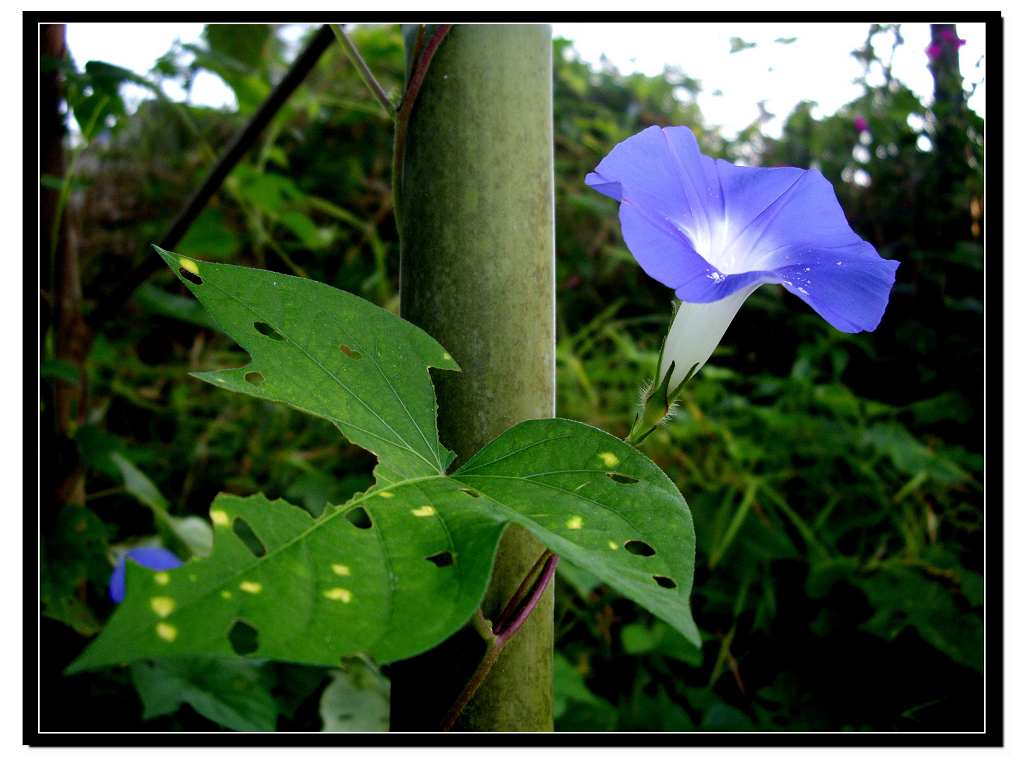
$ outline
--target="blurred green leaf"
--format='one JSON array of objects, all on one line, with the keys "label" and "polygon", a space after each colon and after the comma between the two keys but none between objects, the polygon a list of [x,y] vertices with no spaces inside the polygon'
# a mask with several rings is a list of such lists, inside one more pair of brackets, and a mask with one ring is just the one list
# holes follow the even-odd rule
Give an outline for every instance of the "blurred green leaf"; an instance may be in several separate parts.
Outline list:
[{"label": "blurred green leaf", "polygon": [[195,220],[178,246],[183,251],[202,258],[210,258],[220,260],[230,260],[238,253],[240,242],[227,225],[222,211],[217,208],[207,207]]},{"label": "blurred green leaf", "polygon": [[173,319],[213,330],[218,330],[206,311],[199,303],[191,299],[162,290],[150,284],[144,284],[138,288],[133,295],[133,299],[143,310],[149,314]]},{"label": "blurred green leaf", "polygon": [[80,382],[79,370],[74,364],[68,361],[55,358],[50,358],[43,361],[40,367],[40,377],[44,379],[59,380],[69,384],[76,385]]},{"label": "blurred green leaf", "polygon": [[132,680],[144,704],[143,718],[148,719],[174,713],[182,704],[187,704],[204,717],[226,728],[237,731],[274,731],[277,718],[277,708],[262,669],[259,665],[242,660],[206,659],[191,658],[140,662],[131,666]]},{"label": "blurred green leaf", "polygon": [[111,569],[107,556],[107,528],[96,515],[84,507],[68,506],[59,513],[52,533],[43,543],[41,554],[40,594],[44,615],[67,624],[80,634],[93,635],[101,628],[87,600],[89,586],[105,592]]},{"label": "blurred green leaf", "polygon": [[908,627],[913,627],[924,640],[958,663],[981,671],[983,662],[982,621],[977,615],[958,606],[952,591],[934,579],[926,577],[915,569],[894,567],[876,573],[861,583],[877,613],[863,626],[868,630],[886,638],[892,638]]},{"label": "blurred green leaf", "polygon": [[634,622],[623,627],[621,635],[623,650],[629,655],[638,655],[656,653],[682,662],[693,667],[700,667],[703,662],[703,651],[664,622],[656,621],[650,626],[642,622]]},{"label": "blurred green leaf", "polygon": [[962,482],[967,479],[966,473],[951,461],[942,457],[918,441],[901,425],[893,423],[877,424],[866,430],[863,438],[865,443],[889,458],[897,468],[908,474],[913,475],[924,472],[939,482],[950,484]]}]

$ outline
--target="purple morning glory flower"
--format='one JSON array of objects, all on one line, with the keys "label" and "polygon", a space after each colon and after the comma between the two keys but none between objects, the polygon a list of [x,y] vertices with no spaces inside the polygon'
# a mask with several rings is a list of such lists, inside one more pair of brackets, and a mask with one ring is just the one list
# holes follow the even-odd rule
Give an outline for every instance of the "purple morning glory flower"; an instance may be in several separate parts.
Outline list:
[{"label": "purple morning glory flower", "polygon": [[166,571],[182,566],[182,561],[170,551],[160,547],[149,546],[132,548],[119,557],[109,583],[109,596],[114,603],[122,603],[125,597],[126,560],[130,559],[134,562],[148,569],[156,571]]},{"label": "purple morning glory flower", "polygon": [[931,42],[925,51],[929,59],[934,60],[940,57],[942,52],[942,46],[937,42]]},{"label": "purple morning glory flower", "polygon": [[855,129],[859,134],[868,130],[869,125],[866,119],[863,116],[859,115],[854,118],[854,125]]},{"label": "purple morning glory flower", "polygon": [[587,185],[620,202],[620,221],[627,246],[646,273],[673,290],[683,303],[674,320],[662,356],[659,382],[674,362],[669,391],[701,367],[713,351],[742,303],[761,284],[778,284],[808,304],[833,326],[846,333],[875,330],[887,305],[898,262],[881,258],[873,247],[858,236],[848,224],[830,183],[816,170],[741,167],[702,155],[690,128],[652,126],[617,145],[586,178]]}]

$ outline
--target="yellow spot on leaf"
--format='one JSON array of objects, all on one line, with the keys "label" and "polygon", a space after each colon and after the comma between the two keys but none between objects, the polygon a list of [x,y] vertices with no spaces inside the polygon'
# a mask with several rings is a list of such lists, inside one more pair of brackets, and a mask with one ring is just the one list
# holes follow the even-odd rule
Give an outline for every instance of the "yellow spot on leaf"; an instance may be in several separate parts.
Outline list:
[{"label": "yellow spot on leaf", "polygon": [[155,583],[162,586],[166,586],[170,580],[170,575],[165,572],[158,572],[154,574],[154,579]]},{"label": "yellow spot on leaf", "polygon": [[233,594],[229,591],[225,590],[222,590],[220,594],[222,598],[226,600],[231,598]]},{"label": "yellow spot on leaf", "polygon": [[411,510],[412,514],[417,517],[428,517],[436,515],[436,510],[433,506],[425,505]]},{"label": "yellow spot on leaf", "polygon": [[239,586],[241,590],[252,594],[256,594],[262,591],[262,586],[259,582],[242,581]]},{"label": "yellow spot on leaf", "polygon": [[573,530],[578,530],[583,528],[584,522],[582,518],[578,515],[570,518],[567,522],[566,527]]},{"label": "yellow spot on leaf", "polygon": [[608,545],[609,549],[614,551],[618,549],[619,548],[617,543],[613,541],[608,541]]},{"label": "yellow spot on leaf", "polygon": [[227,513],[221,510],[212,510],[209,514],[214,525],[221,526],[229,526],[229,517]]},{"label": "yellow spot on leaf", "polygon": [[384,490],[386,491],[381,491],[379,494],[380,497],[386,499],[393,498],[394,494],[392,492],[388,491]]},{"label": "yellow spot on leaf", "polygon": [[340,601],[347,604],[352,600],[352,593],[346,589],[338,587],[339,588],[333,588],[325,591],[324,594],[329,600]]},{"label": "yellow spot on leaf", "polygon": [[159,622],[155,628],[157,636],[161,639],[167,642],[172,642],[176,639],[178,632],[175,626],[165,622]]},{"label": "yellow spot on leaf", "polygon": [[347,565],[339,564],[333,564],[331,567],[333,572],[339,576],[346,576],[350,575],[350,569]]},{"label": "yellow spot on leaf", "polygon": [[152,610],[161,618],[165,618],[173,612],[176,604],[173,598],[165,596],[157,596],[152,598],[150,602]]},{"label": "yellow spot on leaf", "polygon": [[602,461],[606,467],[611,468],[619,464],[619,459],[614,453],[608,452],[603,452],[598,454],[598,456]]},{"label": "yellow spot on leaf", "polygon": [[181,267],[191,273],[198,275],[199,271],[198,265],[190,259],[186,258],[181,258],[179,262]]},{"label": "yellow spot on leaf", "polygon": [[453,360],[451,356],[448,352],[444,352],[442,356],[444,360],[449,361]]}]

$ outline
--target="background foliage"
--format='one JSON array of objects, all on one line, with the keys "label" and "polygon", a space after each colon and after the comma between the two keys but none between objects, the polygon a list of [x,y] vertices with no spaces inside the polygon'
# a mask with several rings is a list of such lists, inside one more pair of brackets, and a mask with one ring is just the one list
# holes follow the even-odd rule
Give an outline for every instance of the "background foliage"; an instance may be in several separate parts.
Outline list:
[{"label": "background foliage", "polygon": [[[621,241],[615,205],[583,187],[582,178],[616,142],[651,124],[689,124],[710,154],[750,163],[816,166],[833,182],[854,229],[903,264],[883,323],[873,335],[840,334],[776,286],[759,289],[738,316],[711,362],[684,392],[676,419],[644,448],[680,487],[693,512],[698,538],[694,615],[705,639],[703,651],[584,571],[560,566],[556,607],[556,728],[567,730],[979,730],[982,716],[982,121],[964,106],[958,78],[928,107],[892,76],[831,117],[816,119],[808,102],[789,115],[781,140],[764,136],[759,120],[731,141],[705,125],[694,98],[702,85],[673,69],[658,77],[622,74],[580,62],[568,40],[556,40],[554,55],[558,296],[558,413],[622,435],[628,430],[640,380],[651,374],[670,314],[669,292],[642,274]],[[61,673],[112,613],[106,589],[114,555],[130,546],[158,540],[184,557],[209,547],[206,513],[215,494],[265,492],[317,513],[371,484],[372,456],[340,440],[333,426],[276,405],[211,388],[186,373],[240,366],[247,358],[165,272],[157,272],[96,336],[82,368],[56,356],[55,328],[44,339],[44,419],[60,386],[85,386],[87,395],[66,430],[84,470],[81,499],[43,517],[42,729],[46,730],[370,729],[386,725],[387,672],[357,658],[336,669],[244,661],[157,661],[64,678]],[[65,99],[82,130],[66,153],[67,172],[42,183],[66,195],[65,221],[81,275],[86,324],[101,294],[145,254],[222,148],[286,69],[286,48],[272,26],[250,25],[231,30],[210,26],[201,44],[171,50],[151,73],[131,73],[103,63],[64,61]],[[397,245],[389,197],[391,129],[340,50],[332,47],[175,250],[185,255],[309,276],[397,310]],[[384,85],[397,91],[403,72],[402,38],[394,26],[356,29],[357,44]],[[237,95],[237,113],[175,103],[161,94],[167,81],[190,82],[201,69],[219,75]],[[119,93],[122,82],[142,83],[152,96],[130,113]],[[876,59],[870,36],[857,55],[867,65]],[[931,63],[938,82],[952,71],[942,57]],[[44,312],[58,300],[44,293]]]}]

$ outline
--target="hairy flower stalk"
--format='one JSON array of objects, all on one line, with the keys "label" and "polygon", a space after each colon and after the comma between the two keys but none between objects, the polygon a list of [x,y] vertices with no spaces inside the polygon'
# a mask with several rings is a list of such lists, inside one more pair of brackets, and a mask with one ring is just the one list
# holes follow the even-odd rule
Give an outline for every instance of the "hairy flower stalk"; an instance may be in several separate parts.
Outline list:
[{"label": "hairy flower stalk", "polygon": [[652,277],[673,290],[681,302],[662,347],[655,386],[644,400],[629,439],[638,443],[663,422],[682,386],[706,363],[745,300],[761,285],[778,284],[810,306],[838,330],[851,333],[874,330],[883,316],[899,262],[884,259],[849,227],[831,184],[815,169],[742,167],[702,155],[690,128],[653,126],[618,144],[585,179],[589,186],[620,203],[619,212],[624,240],[641,267]]}]

